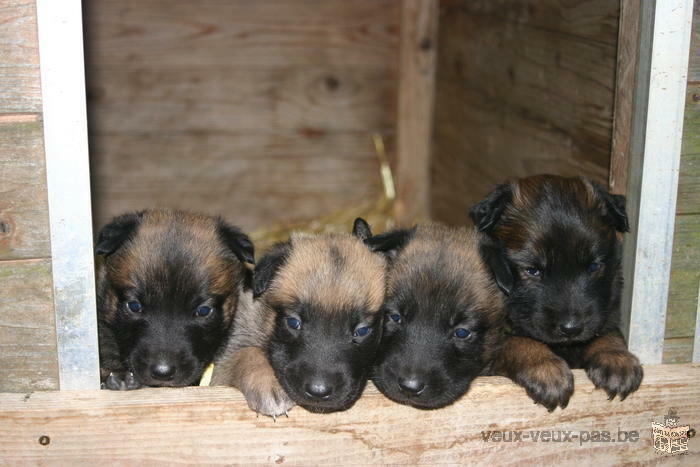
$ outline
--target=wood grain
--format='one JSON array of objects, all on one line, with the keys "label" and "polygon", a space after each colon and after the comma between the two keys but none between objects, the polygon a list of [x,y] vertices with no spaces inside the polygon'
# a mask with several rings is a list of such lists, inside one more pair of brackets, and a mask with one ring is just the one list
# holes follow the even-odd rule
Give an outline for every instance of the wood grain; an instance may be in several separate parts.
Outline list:
[{"label": "wood grain", "polygon": [[694,1],[693,12],[693,26],[691,34],[691,48],[689,60],[688,79],[689,82],[700,84],[700,3]]},{"label": "wood grain", "polygon": [[0,350],[0,392],[8,392],[58,389],[58,374],[54,320],[51,272],[51,261],[47,259],[34,260],[0,261]]},{"label": "wood grain", "polygon": [[[640,390],[623,402],[609,402],[603,393],[594,389],[581,370],[575,371],[577,389],[568,408],[551,413],[531,402],[521,389],[501,378],[479,378],[468,395],[452,407],[433,411],[421,411],[392,403],[371,388],[348,412],[320,415],[297,408],[275,423],[267,417],[256,418],[235,389],[222,388],[145,389],[132,392],[42,392],[24,395],[0,394],[0,456],[7,463],[93,464],[97,452],[102,462],[134,463],[319,464],[483,464],[506,465],[539,464],[570,464],[584,459],[587,464],[656,463],[663,458],[654,452],[651,437],[651,421],[661,421],[671,406],[677,408],[681,423],[700,426],[700,367],[688,365],[646,367],[646,378]],[[607,430],[618,440],[620,430],[640,433],[638,442],[581,443],[577,438],[570,442],[484,442],[485,432],[501,430],[542,431],[571,431],[577,435],[582,431]],[[689,453],[681,460],[689,465],[699,461],[700,438],[690,439]],[[49,437],[46,446],[38,443],[41,436]]]},{"label": "wood grain", "polygon": [[436,82],[436,110],[432,172],[431,177],[433,218],[456,225],[467,221],[467,209],[506,178],[545,172],[563,175],[586,175],[606,184],[609,176],[619,11],[618,2],[580,0],[567,2],[551,1],[479,1],[451,0],[441,2],[438,68]]},{"label": "wood grain", "polygon": [[0,260],[50,257],[50,243],[48,211],[42,125],[38,118],[38,114],[29,114],[32,118],[28,119],[26,114],[19,115],[5,115],[4,121],[0,125]]},{"label": "wood grain", "polygon": [[373,133],[382,133],[391,144],[395,130],[396,77],[398,49],[399,0],[322,1],[299,0],[173,1],[110,0],[86,2],[88,100],[95,227],[100,228],[110,217],[124,211],[159,205],[220,213],[249,230],[279,223],[313,218],[378,197],[381,192],[378,165],[371,139]]},{"label": "wood grain", "polygon": [[631,138],[636,69],[639,39],[641,12],[641,0],[621,0],[617,52],[617,68],[615,80],[615,100],[609,184],[611,191],[618,194],[625,194],[627,187],[627,178],[629,154]]},{"label": "wood grain", "polygon": [[39,60],[36,24],[36,17],[35,0],[5,0],[0,5],[0,16],[2,23],[0,31],[0,113],[41,112],[41,93],[39,71]]},{"label": "wood grain", "polygon": [[395,207],[395,214],[398,222],[407,225],[430,217],[430,178],[431,148],[435,86],[435,73],[437,53],[438,19],[438,0],[402,0],[401,5],[401,34],[400,38],[397,122],[397,155],[395,164],[397,196]]}]

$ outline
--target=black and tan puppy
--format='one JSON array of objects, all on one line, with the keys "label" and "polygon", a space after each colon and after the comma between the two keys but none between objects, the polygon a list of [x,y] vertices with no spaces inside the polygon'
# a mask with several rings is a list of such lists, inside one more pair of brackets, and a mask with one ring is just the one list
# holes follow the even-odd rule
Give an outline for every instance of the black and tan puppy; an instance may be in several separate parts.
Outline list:
[{"label": "black and tan puppy", "polygon": [[384,310],[384,331],[372,380],[382,393],[394,401],[423,409],[435,409],[451,404],[467,392],[474,377],[489,371],[491,361],[498,351],[503,337],[503,295],[491,278],[488,268],[481,259],[479,249],[487,246],[490,240],[470,229],[453,229],[438,225],[425,225],[409,230],[400,230],[371,237],[366,242],[374,250],[388,253],[392,258]]},{"label": "black and tan puppy", "polygon": [[104,387],[111,389],[135,389],[142,386],[184,386],[198,383],[204,368],[222,347],[233,319],[248,271],[243,264],[255,262],[253,245],[245,234],[218,218],[172,210],[148,210],[119,216],[102,229],[98,237],[96,253],[105,257],[98,271],[97,288],[98,318],[101,370]]},{"label": "black and tan puppy", "polygon": [[366,383],[381,334],[381,307],[384,297],[386,261],[382,255],[372,253],[362,240],[372,234],[365,222],[360,219],[355,222],[354,234],[335,234],[315,235],[293,234],[289,241],[277,245],[260,260],[254,272],[253,285],[255,300],[242,307],[236,318],[233,333],[223,357],[217,360],[211,384],[235,386],[243,392],[252,410],[275,417],[284,413],[296,403],[311,411],[328,412],[348,409],[359,397]]},{"label": "black and tan puppy", "polygon": [[622,280],[621,267],[621,234],[628,230],[624,196],[611,194],[588,179],[540,175],[501,185],[471,209],[470,215],[479,229],[488,233],[499,246],[500,251],[487,255],[499,285],[507,295],[506,307],[513,336],[508,340],[498,361],[496,372],[506,375],[525,388],[532,398],[549,409],[566,406],[573,391],[573,378],[570,368],[584,368],[596,386],[605,390],[611,399],[618,395],[623,399],[639,387],[644,373],[638,359],[628,351],[619,327]]}]

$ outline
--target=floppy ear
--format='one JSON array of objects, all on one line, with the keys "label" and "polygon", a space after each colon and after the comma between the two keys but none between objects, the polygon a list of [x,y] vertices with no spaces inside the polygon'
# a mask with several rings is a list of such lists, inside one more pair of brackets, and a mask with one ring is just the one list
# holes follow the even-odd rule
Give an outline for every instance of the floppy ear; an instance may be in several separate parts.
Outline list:
[{"label": "floppy ear", "polygon": [[274,278],[278,270],[286,261],[291,251],[291,244],[287,241],[273,246],[271,250],[264,255],[257,264],[253,273],[253,295],[256,299],[265,292]]},{"label": "floppy ear", "polygon": [[132,238],[137,228],[141,221],[144,211],[124,214],[115,218],[101,229],[99,233],[95,249],[96,254],[107,256],[114,252],[124,243]]},{"label": "floppy ear", "polygon": [[512,290],[514,285],[514,277],[510,266],[506,258],[503,248],[495,241],[485,236],[480,243],[479,249],[482,258],[490,270],[492,275],[500,289],[508,296]]},{"label": "floppy ear", "polygon": [[614,227],[619,232],[629,232],[629,224],[626,209],[626,199],[624,195],[611,194],[597,183],[592,181],[588,181],[592,184],[597,195],[601,200],[605,208],[604,211],[604,217],[608,223]]},{"label": "floppy ear", "polygon": [[226,223],[223,219],[219,218],[217,221],[217,227],[219,236],[223,242],[235,255],[241,262],[244,262],[255,265],[254,252],[254,245],[248,236],[239,229]]},{"label": "floppy ear", "polygon": [[359,217],[355,219],[353,226],[352,234],[358,238],[363,241],[372,236],[372,233],[369,224],[362,218]]},{"label": "floppy ear", "polygon": [[364,243],[374,252],[379,252],[384,254],[391,260],[395,259],[398,254],[412,238],[415,232],[415,227],[410,229],[400,229],[384,233],[370,237],[364,240]]},{"label": "floppy ear", "polygon": [[512,199],[512,187],[510,183],[500,185],[485,198],[470,209],[469,215],[472,220],[479,231],[488,232],[496,225],[507,205]]}]

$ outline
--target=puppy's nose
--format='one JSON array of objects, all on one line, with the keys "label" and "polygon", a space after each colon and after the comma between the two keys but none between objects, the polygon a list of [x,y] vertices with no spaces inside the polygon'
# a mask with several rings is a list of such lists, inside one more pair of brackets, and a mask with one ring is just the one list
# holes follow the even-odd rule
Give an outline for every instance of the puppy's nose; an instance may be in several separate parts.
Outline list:
[{"label": "puppy's nose", "polygon": [[154,379],[162,381],[169,381],[173,379],[175,375],[176,371],[176,366],[164,361],[161,361],[150,366],[151,375]]},{"label": "puppy's nose", "polygon": [[404,378],[399,380],[399,386],[402,392],[409,396],[418,396],[424,391],[426,386],[424,381],[419,378],[414,376],[415,377]]},{"label": "puppy's nose", "polygon": [[560,330],[565,336],[570,337],[574,337],[580,334],[583,328],[582,323],[573,321],[569,321],[559,326]]},{"label": "puppy's nose", "polygon": [[306,395],[312,398],[319,399],[328,399],[332,393],[334,388],[330,383],[322,379],[315,379],[306,383],[305,388]]}]

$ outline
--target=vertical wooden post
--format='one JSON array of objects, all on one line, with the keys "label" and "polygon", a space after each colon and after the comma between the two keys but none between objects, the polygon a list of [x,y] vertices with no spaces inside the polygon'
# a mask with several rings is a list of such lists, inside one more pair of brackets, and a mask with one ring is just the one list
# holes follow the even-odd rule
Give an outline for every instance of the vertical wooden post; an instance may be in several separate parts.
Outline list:
[{"label": "vertical wooden post", "polygon": [[435,75],[437,48],[437,35],[439,6],[437,0],[403,0],[401,10],[397,123],[397,155],[395,167],[397,191],[395,214],[399,223],[406,224],[429,217],[430,155],[431,149]]},{"label": "vertical wooden post", "polygon": [[44,134],[51,241],[54,299],[58,348],[59,378],[60,389],[99,389],[99,377],[91,210],[82,30],[81,0],[37,0],[38,33],[44,122]]},{"label": "vertical wooden post", "polygon": [[623,311],[630,310],[628,325],[630,349],[646,364],[660,363],[662,359],[676,203],[691,26],[693,0],[663,0],[642,2],[640,26],[639,54],[637,67],[629,159],[628,204],[631,229],[624,246],[624,271],[628,284],[623,294]]}]

